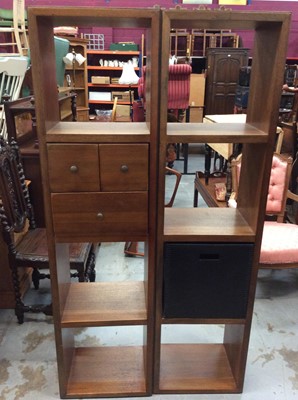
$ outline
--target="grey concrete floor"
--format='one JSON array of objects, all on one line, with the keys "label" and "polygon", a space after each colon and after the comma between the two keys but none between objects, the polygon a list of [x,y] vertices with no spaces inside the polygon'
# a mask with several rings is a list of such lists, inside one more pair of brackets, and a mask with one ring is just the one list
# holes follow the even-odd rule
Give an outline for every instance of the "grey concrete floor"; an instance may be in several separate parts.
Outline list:
[{"label": "grey concrete floor", "polygon": [[[298,399],[298,318],[297,314],[298,304],[298,270],[286,270],[280,271],[260,270],[258,280],[243,394],[153,395],[152,400],[289,400]],[[18,325],[13,310],[0,310],[0,400],[50,400],[59,398],[55,345],[52,318],[42,315],[26,314],[24,325]],[[103,279],[142,279],[143,263],[141,258],[125,257],[123,253],[124,243],[106,243],[101,245],[97,259],[97,280]],[[139,335],[138,328],[123,327],[123,329],[95,328],[78,331],[77,341],[81,343],[113,343],[119,341],[119,336],[130,343],[135,343]],[[223,326],[209,327],[183,325],[174,330],[165,328],[164,334],[168,340],[175,340],[176,335],[183,336],[186,340],[197,335],[222,335]],[[174,206],[192,206],[194,175],[183,175]],[[44,301],[51,298],[49,285],[44,280],[38,292],[33,289],[28,292],[26,301]],[[189,171],[202,170],[203,158],[200,147],[194,149],[190,156]],[[175,169],[183,169],[183,161],[175,161]],[[167,187],[171,185],[172,176],[167,176]],[[198,206],[205,206],[201,199]]]}]

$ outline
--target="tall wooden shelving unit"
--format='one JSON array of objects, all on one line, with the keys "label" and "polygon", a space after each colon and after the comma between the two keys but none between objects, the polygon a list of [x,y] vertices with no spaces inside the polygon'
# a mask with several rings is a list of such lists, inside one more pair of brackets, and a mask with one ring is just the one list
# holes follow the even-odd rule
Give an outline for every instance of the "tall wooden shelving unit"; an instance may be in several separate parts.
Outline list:
[{"label": "tall wooden shelving unit", "polygon": [[[158,100],[158,83],[160,16],[160,9],[120,9],[76,7],[32,7],[29,11],[30,35],[37,125],[44,190],[46,220],[52,283],[52,294],[60,392],[62,398],[127,396],[131,395],[140,396],[152,394],[155,273],[156,192],[157,164]],[[147,102],[146,122],[133,124],[108,122],[99,124],[92,122],[60,122],[55,77],[55,60],[53,36],[53,26],[69,26],[141,28],[146,30],[148,78],[146,82]],[[68,244],[72,242],[124,242],[133,240],[145,242],[144,281],[126,281],[83,283],[78,284],[71,282],[69,277]],[[130,327],[139,325],[141,333],[139,339],[140,345],[132,346],[126,345],[110,346],[81,347],[76,345],[74,328]]]},{"label": "tall wooden shelving unit", "polygon": [[[253,308],[261,237],[278,112],[284,69],[290,20],[290,13],[246,12],[191,10],[176,9],[163,11],[162,30],[161,88],[160,107],[160,149],[157,248],[157,285],[154,384],[154,393],[233,393],[242,392]],[[255,31],[252,72],[246,124],[167,123],[167,96],[169,37],[171,29],[249,29]],[[165,182],[163,169],[167,143],[213,143],[243,143],[243,153],[237,209],[227,208],[164,208]],[[204,332],[208,327],[224,325],[224,336],[213,341],[213,336],[202,338],[197,328]],[[185,336],[172,338],[181,324],[192,325],[194,334],[187,344]],[[262,100],[266,92],[266,103]]]},{"label": "tall wooden shelving unit", "polygon": [[[290,13],[259,13],[196,10],[124,9],[73,7],[31,7],[29,11],[30,36],[37,124],[43,181],[50,261],[54,318],[60,392],[62,398],[141,396],[157,393],[234,393],[242,391],[250,332],[257,274],[257,267],[280,97],[278,88],[282,86],[290,19]],[[146,28],[147,77],[146,82],[146,123],[100,123],[100,130],[95,122],[60,122],[55,77],[55,57],[52,27],[64,25]],[[171,29],[186,29],[255,29],[255,38],[249,100],[246,124],[167,123],[167,96],[169,37]],[[168,143],[221,143],[243,143],[242,171],[240,180],[237,209],[165,208],[165,156]],[[143,281],[79,283],[72,283],[69,276],[68,243],[81,242],[145,241],[145,271]],[[140,326],[142,345],[80,347],[75,344],[75,328],[124,327]],[[225,325],[222,341],[196,340],[185,343],[185,337],[168,340],[163,329],[178,331],[181,324],[192,324],[194,328]]]}]

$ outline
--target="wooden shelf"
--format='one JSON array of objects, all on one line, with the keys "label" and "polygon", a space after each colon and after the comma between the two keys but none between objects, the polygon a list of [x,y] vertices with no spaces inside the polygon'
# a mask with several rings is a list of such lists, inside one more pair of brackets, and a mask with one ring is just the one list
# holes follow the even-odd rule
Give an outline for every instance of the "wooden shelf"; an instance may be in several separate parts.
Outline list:
[{"label": "wooden shelf", "polygon": [[147,318],[144,289],[144,282],[131,282],[77,283],[71,283],[61,322],[62,327],[73,327],[115,325],[135,325],[146,324]]},{"label": "wooden shelf", "polygon": [[70,143],[75,142],[79,143],[100,141],[105,142],[115,142],[119,141],[124,142],[139,142],[146,143],[150,141],[150,132],[146,123],[144,122],[130,124],[123,122],[65,122],[59,122],[52,127],[52,128],[48,130],[46,138],[47,142],[59,142]]},{"label": "wooden shelf", "polygon": [[132,347],[114,346],[116,347],[84,348],[79,348],[75,349],[69,378],[66,391],[66,396],[75,398],[80,397],[90,397],[144,395],[146,392],[146,385],[144,367],[144,358],[145,348],[136,346]]},{"label": "wooden shelf", "polygon": [[224,345],[220,344],[163,344],[161,347],[160,387],[160,392],[167,393],[235,393],[239,392],[227,357]]},{"label": "wooden shelf", "polygon": [[184,123],[180,124],[174,123],[167,123],[167,137],[166,139],[168,143],[244,143],[266,143],[268,140],[268,134],[247,123],[220,123],[216,124],[204,123]]},{"label": "wooden shelf", "polygon": [[255,234],[251,228],[246,222],[237,209],[227,208],[165,208],[164,236],[164,242],[208,242],[212,241],[217,242],[254,242]]},{"label": "wooden shelf", "polygon": [[[85,69],[85,67],[80,67],[76,65],[75,70],[76,71],[84,71]],[[65,71],[72,73],[73,72],[73,68],[69,67],[66,66],[65,69]]]},{"label": "wooden shelf", "polygon": [[71,116],[72,116],[72,112],[70,111],[64,110],[66,111],[61,111],[61,120],[64,120]]}]

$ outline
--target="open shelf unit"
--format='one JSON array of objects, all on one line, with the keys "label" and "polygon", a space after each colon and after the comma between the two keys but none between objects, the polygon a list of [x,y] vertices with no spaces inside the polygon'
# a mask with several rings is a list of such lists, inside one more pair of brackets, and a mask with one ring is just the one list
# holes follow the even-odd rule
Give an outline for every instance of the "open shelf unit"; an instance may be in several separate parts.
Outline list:
[{"label": "open shelf unit", "polygon": [[[87,45],[88,41],[84,39],[78,38],[71,38],[67,37],[70,43],[69,48],[69,52],[73,51],[77,54],[81,54],[86,60],[80,66],[76,62],[74,66],[75,72],[72,67],[66,66],[65,69],[65,75],[64,86],[67,87],[68,85],[66,75],[70,75],[71,81],[71,88],[76,92],[77,96],[76,103],[78,107],[88,107],[88,100],[87,77]],[[73,72],[75,73],[75,82],[73,82]],[[75,84],[75,86],[72,85]]]},{"label": "open shelf unit", "polygon": [[[150,395],[152,390],[155,274],[155,255],[157,154],[156,150],[158,126],[158,77],[159,53],[160,9],[118,9],[82,7],[32,7],[29,11],[31,50],[36,106],[36,114],[45,202],[45,210],[52,282],[52,294],[60,394],[61,398],[128,396],[139,396]],[[60,122],[55,80],[55,59],[53,37],[53,27],[62,25],[92,27],[141,28],[146,31],[147,63],[151,79],[146,80],[149,99],[145,122],[132,124],[108,122]],[[69,242],[123,242],[128,241],[144,241],[144,275],[142,280],[127,280],[87,282],[78,285],[70,280],[68,253]],[[124,329],[132,326],[140,328],[139,344],[126,344],[119,339],[116,345],[96,345],[85,347],[77,341],[75,331],[85,329]]]},{"label": "open shelf unit", "polygon": [[[257,268],[280,98],[278,87],[282,87],[290,18],[290,13],[256,13],[213,10],[120,9],[76,7],[31,7],[29,11],[30,36],[38,137],[39,141],[52,286],[52,294],[60,392],[62,398],[145,396],[153,393],[236,393],[242,391],[249,340],[257,274]],[[146,30],[146,123],[114,123],[74,122],[59,121],[59,109],[55,78],[55,60],[53,26],[64,26],[140,28]],[[253,29],[255,33],[247,124],[167,123],[167,96],[169,41],[171,29]],[[174,143],[243,143],[243,152],[237,209],[165,208],[165,160],[167,144]],[[145,242],[143,280],[85,283],[70,282],[68,252],[69,242]],[[129,328],[140,327],[140,344],[131,345],[120,342],[115,345],[84,347],[76,342],[75,329]],[[220,339],[209,336],[203,340],[200,334],[170,339],[166,331],[174,331],[175,338],[182,324],[202,328],[224,325],[224,332]],[[258,93],[266,93],[266,104]]]},{"label": "open shelf unit", "polygon": [[[290,13],[256,13],[215,10],[176,10],[163,10],[162,31],[161,87],[160,102],[160,149],[157,240],[156,321],[154,367],[154,393],[235,393],[242,392],[256,285],[257,268],[267,192],[279,107],[280,93],[277,88],[282,86],[290,19]],[[246,124],[197,124],[193,123],[175,124],[167,122],[167,96],[169,37],[172,30],[185,30],[246,29],[254,30],[253,62]],[[243,143],[243,152],[237,209],[223,208],[164,208],[165,191],[164,162],[168,143]],[[224,324],[224,335],[219,339],[196,340],[197,334],[192,335],[187,343],[184,335],[173,340],[164,333],[170,331],[174,335],[178,326],[183,324],[204,329],[211,324]],[[266,104],[259,93],[266,93]]]}]

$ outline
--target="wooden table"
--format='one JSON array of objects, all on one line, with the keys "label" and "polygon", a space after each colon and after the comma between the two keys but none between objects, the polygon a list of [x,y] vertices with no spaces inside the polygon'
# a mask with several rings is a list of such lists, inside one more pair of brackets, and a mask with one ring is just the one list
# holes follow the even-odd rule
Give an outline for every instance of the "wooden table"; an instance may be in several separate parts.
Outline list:
[{"label": "wooden table", "polygon": [[227,207],[226,201],[220,201],[216,200],[215,193],[215,183],[226,183],[226,176],[222,176],[216,177],[214,176],[210,177],[209,181],[206,185],[205,179],[205,175],[201,172],[197,171],[195,175],[194,186],[194,199],[193,206],[196,207],[198,206],[198,194],[200,194],[208,207]]},{"label": "wooden table", "polygon": [[[210,175],[211,161],[211,153],[212,149],[221,156],[222,156],[224,160],[228,161],[233,154],[235,150],[233,143],[207,143],[205,149],[205,179],[207,184]],[[206,115],[204,118],[204,123],[245,123],[247,115],[245,114],[224,114],[222,115]],[[221,164],[219,170],[221,171],[226,168]]]}]

